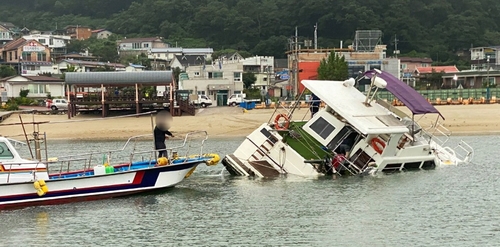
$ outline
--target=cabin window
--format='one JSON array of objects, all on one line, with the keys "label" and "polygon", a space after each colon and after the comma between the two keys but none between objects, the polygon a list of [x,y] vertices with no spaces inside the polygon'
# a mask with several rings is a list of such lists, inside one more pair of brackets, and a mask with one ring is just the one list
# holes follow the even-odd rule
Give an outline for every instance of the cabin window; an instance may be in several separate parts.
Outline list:
[{"label": "cabin window", "polygon": [[310,125],[310,128],[314,131],[320,136],[324,139],[326,139],[335,129],[335,127],[327,122],[323,117],[319,117],[314,123]]},{"label": "cabin window", "polygon": [[1,144],[0,142],[0,159],[13,159],[14,157],[12,153],[9,149],[6,144],[2,142]]}]

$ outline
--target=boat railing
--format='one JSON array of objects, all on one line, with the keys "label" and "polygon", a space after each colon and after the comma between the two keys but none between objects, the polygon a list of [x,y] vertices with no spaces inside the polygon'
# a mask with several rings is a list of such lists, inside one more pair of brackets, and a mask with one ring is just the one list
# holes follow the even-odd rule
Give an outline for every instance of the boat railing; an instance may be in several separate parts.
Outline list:
[{"label": "boat railing", "polygon": [[[201,156],[203,153],[203,148],[205,143],[208,138],[208,133],[205,131],[193,131],[195,132],[190,132],[185,135],[180,145],[178,145],[164,149],[152,149],[141,151],[135,151],[138,149],[137,144],[139,140],[143,138],[152,137],[152,134],[147,134],[130,137],[122,147],[118,149],[70,155],[62,156],[55,158],[50,158],[46,160],[48,170],[49,165],[47,164],[60,163],[58,173],[61,174],[65,172],[70,172],[72,168],[72,164],[76,162],[83,162],[83,170],[86,171],[91,169],[96,163],[91,163],[96,159],[104,158],[103,159],[102,163],[111,164],[113,158],[117,153],[124,152],[133,143],[132,151],[128,154],[129,160],[129,169],[136,156],[141,156],[144,161],[144,154],[149,154],[150,165],[152,166],[156,164],[156,152],[163,151],[167,151],[169,157],[171,157],[180,150],[184,149],[186,157],[193,148],[198,148]],[[200,140],[199,144],[194,143],[194,139]]]},{"label": "boat railing", "polygon": [[430,142],[432,140],[438,144],[439,145],[443,145],[448,142],[449,139],[451,135],[451,131],[444,126],[438,121],[432,123],[426,130],[422,129],[421,132],[421,136],[425,138]]},{"label": "boat railing", "polygon": [[461,140],[457,145],[454,150],[455,150],[455,155],[462,161],[466,163],[468,163],[472,161],[474,153],[474,149],[467,143],[465,141]]}]

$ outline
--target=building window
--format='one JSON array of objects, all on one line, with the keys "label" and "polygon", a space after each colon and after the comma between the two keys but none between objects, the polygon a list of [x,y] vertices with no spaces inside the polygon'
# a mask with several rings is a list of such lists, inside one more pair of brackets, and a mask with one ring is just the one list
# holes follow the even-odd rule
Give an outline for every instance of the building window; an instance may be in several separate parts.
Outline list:
[{"label": "building window", "polygon": [[235,89],[234,94],[241,94],[241,91],[240,90],[236,90]]},{"label": "building window", "polygon": [[53,39],[49,39],[49,45],[53,45],[54,44]]},{"label": "building window", "polygon": [[35,71],[40,70],[40,66],[32,65],[28,65],[27,64],[26,69],[30,71]]},{"label": "building window", "polygon": [[149,44],[145,43],[143,45],[144,48],[148,48],[149,46]]},{"label": "building window", "polygon": [[[483,85],[487,87],[488,87],[489,84],[489,86],[496,85],[495,81],[495,77],[485,77],[487,78],[483,78]],[[489,83],[488,85],[488,81],[489,79]]]},{"label": "building window", "polygon": [[222,78],[223,76],[223,72],[208,72],[208,78]]},{"label": "building window", "polygon": [[38,53],[37,54],[37,61],[46,61],[47,58],[45,53],[44,52],[40,52]]},{"label": "building window", "polygon": [[42,94],[46,93],[45,86],[44,84],[28,84],[28,88],[30,93],[37,94]]},{"label": "building window", "polygon": [[197,77],[199,77],[200,76],[200,72],[194,72],[194,76]]},{"label": "building window", "polygon": [[401,64],[401,69],[407,69],[407,64]]},{"label": "building window", "polygon": [[15,51],[15,58],[17,61],[18,57],[18,51]]},{"label": "building window", "polygon": [[46,40],[44,39],[39,39],[39,42],[43,44],[46,44]]},{"label": "building window", "polygon": [[141,44],[139,43],[133,43],[132,46],[133,49],[140,49],[141,48]]},{"label": "building window", "polygon": [[197,91],[198,95],[205,95],[205,91]]},{"label": "building window", "polygon": [[241,74],[241,72],[234,72],[234,81],[239,81],[237,82],[242,81]]},{"label": "building window", "polygon": [[363,73],[364,71],[365,73],[365,66],[361,65],[357,65],[353,66],[348,66],[348,71],[349,77],[356,78],[359,76],[359,72]]},{"label": "building window", "polygon": [[474,78],[470,78],[469,81],[469,85],[472,89],[474,87],[475,81],[474,83]]},{"label": "building window", "polygon": [[13,60],[12,53],[13,52],[9,52],[9,60],[12,61]]}]

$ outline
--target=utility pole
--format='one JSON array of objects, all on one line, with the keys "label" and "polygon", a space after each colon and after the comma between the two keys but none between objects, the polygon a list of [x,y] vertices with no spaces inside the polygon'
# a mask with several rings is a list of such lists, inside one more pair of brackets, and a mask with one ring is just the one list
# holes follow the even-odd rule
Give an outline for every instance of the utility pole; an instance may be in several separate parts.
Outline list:
[{"label": "utility pole", "polygon": [[313,52],[317,53],[317,47],[318,49],[317,44],[317,22],[314,27],[315,28],[314,33],[314,47],[315,51]]},{"label": "utility pole", "polygon": [[399,39],[398,41],[397,37],[395,33],[394,42],[395,48],[394,52],[396,59],[398,56],[399,52],[398,47],[397,47]]},{"label": "utility pole", "polygon": [[298,88],[298,58],[299,54],[298,47],[298,28],[296,25],[295,30],[295,55],[294,59],[295,63],[294,70],[294,84],[292,88],[292,95],[294,96],[296,88],[297,90]]}]

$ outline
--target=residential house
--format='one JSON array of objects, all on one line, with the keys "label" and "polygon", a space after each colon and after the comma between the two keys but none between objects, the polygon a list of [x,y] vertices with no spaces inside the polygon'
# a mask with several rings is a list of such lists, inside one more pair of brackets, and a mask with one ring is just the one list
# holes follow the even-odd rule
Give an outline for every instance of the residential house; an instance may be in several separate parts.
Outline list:
[{"label": "residential house", "polygon": [[92,29],[89,27],[82,26],[76,25],[77,26],[72,25],[65,27],[66,33],[66,34],[70,36],[72,38],[70,39],[84,40],[90,38],[92,34]]},{"label": "residential house", "polygon": [[244,59],[238,52],[233,52],[235,53],[231,53],[221,54],[219,58],[213,58],[215,59],[219,59],[224,61],[225,62],[238,62]]},{"label": "residential house", "polygon": [[179,67],[182,71],[186,71],[187,67],[194,66],[205,65],[206,63],[205,57],[201,55],[176,55],[170,64],[170,68],[173,69]]},{"label": "residential house", "polygon": [[13,39],[17,38],[20,33],[21,30],[15,25],[12,23],[8,22],[4,22],[0,21],[0,26],[1,26],[9,31]]},{"label": "residential house", "polygon": [[190,66],[186,67],[186,76],[180,78],[179,84],[186,90],[190,90],[193,94],[206,95],[214,101],[214,105],[226,105],[227,100],[230,95],[240,93],[243,91],[243,65],[240,61],[240,63],[215,64]]},{"label": "residential house", "polygon": [[[489,80],[489,87],[498,87],[497,81],[500,81],[500,70],[484,71],[486,70],[468,70],[454,73],[447,73],[442,76],[443,82],[443,88],[455,88],[459,89],[464,88],[464,89],[475,88],[488,88],[487,83]],[[487,93],[484,90],[483,93]]]},{"label": "residential house", "polygon": [[145,66],[136,64],[129,63],[129,64],[125,69],[125,71],[129,72],[136,71],[143,71],[147,68]]},{"label": "residential house", "polygon": [[4,44],[9,42],[13,40],[13,37],[11,31],[7,28],[3,26],[0,23],[0,46],[4,45]]},{"label": "residential house", "polygon": [[168,45],[164,42],[162,37],[150,37],[148,38],[133,38],[127,39],[127,38],[117,41],[119,55],[122,56],[133,55],[148,54],[151,49],[156,48],[168,48]]},{"label": "residential house", "polygon": [[24,35],[23,38],[27,40],[36,40],[42,44],[47,46],[51,49],[51,53],[54,57],[59,55],[63,55],[67,53],[66,45],[71,39],[71,37],[69,36],[46,34],[32,34],[28,35]]},{"label": "residential house", "polygon": [[441,73],[444,75],[453,75],[459,72],[456,66],[431,66],[429,67],[416,67],[414,74],[418,84],[420,84],[420,87],[424,87],[428,89],[435,88],[444,88],[442,89],[448,88],[452,86],[451,84],[445,85],[444,82],[443,76],[440,75],[440,78],[435,78],[436,74],[432,73]]},{"label": "residential house", "polygon": [[68,54],[67,54],[55,56],[55,59],[54,59],[56,63],[60,62],[62,60],[68,59],[86,61],[98,61],[98,59],[97,57],[86,54],[74,53],[70,53]]},{"label": "residential house", "polygon": [[415,71],[417,67],[428,67],[432,66],[432,59],[428,58],[405,57],[404,57],[399,57],[400,61],[401,71],[401,80],[405,82],[409,85],[415,87],[416,85]]},{"label": "residential house", "polygon": [[89,72],[98,71],[103,68],[109,68],[116,71],[124,71],[126,70],[126,66],[122,64],[116,63],[109,63],[90,61],[75,60],[69,59],[65,59],[67,60],[62,60],[54,66],[56,71],[57,71],[57,74],[61,74],[67,71],[68,67],[72,66],[75,68],[76,72]]},{"label": "residential house", "polygon": [[1,86],[7,93],[7,97],[19,97],[19,91],[29,89],[28,98],[46,98],[48,93],[49,94],[54,97],[64,97],[65,93],[64,88],[64,80],[57,78],[45,76],[31,76],[17,75],[10,77],[0,79]]},{"label": "residential house", "polygon": [[96,38],[99,39],[106,39],[113,34],[113,33],[105,29],[100,29],[96,30],[92,30],[92,34],[91,36]]},{"label": "residential house", "polygon": [[151,59],[163,59],[169,61],[173,60],[176,55],[193,55],[204,56],[206,60],[210,60],[213,53],[213,48],[191,48],[173,47],[169,47],[167,48],[153,48],[149,51],[148,52],[148,58]]},{"label": "residential house", "polygon": [[[253,87],[258,87],[262,89],[266,90],[272,85],[272,81],[275,77],[274,64],[274,56],[256,56],[238,60],[243,64],[243,72],[249,72],[254,73],[257,79]],[[226,63],[230,63],[230,60],[227,60]],[[237,60],[231,60],[234,61],[239,61]]]},{"label": "residential house", "polygon": [[37,75],[46,72],[50,72],[52,68],[50,48],[35,40],[27,40],[23,38],[19,38],[4,45],[1,49],[1,55],[4,64],[12,65],[21,75]]},{"label": "residential house", "polygon": [[492,46],[488,47],[475,47],[470,49],[471,70],[486,70],[488,67],[496,69],[500,69],[500,61],[497,59],[500,55],[500,46]]}]

